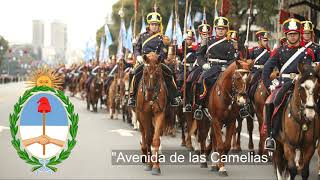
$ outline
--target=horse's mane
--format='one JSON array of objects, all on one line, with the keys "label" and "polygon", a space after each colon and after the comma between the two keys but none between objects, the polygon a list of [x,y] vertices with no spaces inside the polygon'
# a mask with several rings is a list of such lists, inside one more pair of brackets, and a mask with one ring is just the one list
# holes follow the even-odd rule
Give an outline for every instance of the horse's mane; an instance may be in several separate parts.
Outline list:
[{"label": "horse's mane", "polygon": [[310,76],[314,76],[316,72],[315,71],[313,67],[310,65],[306,64],[304,65],[303,66],[303,71],[304,69],[303,73],[301,73],[299,74],[300,78],[299,77],[297,85],[298,84],[302,84],[305,80],[306,82],[306,79]]}]

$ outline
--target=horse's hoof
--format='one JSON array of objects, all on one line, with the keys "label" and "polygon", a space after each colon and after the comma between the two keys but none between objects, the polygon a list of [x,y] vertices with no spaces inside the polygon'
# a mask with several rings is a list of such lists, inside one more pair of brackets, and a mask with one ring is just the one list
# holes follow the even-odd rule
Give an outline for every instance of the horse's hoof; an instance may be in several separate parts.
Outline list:
[{"label": "horse's hoof", "polygon": [[147,164],[144,169],[144,171],[151,171],[152,169],[152,165],[149,165]]},{"label": "horse's hoof", "polygon": [[232,149],[231,152],[234,153],[238,153],[243,151],[240,149]]},{"label": "horse's hoof", "polygon": [[182,147],[186,147],[186,142],[182,142],[181,145]]},{"label": "horse's hoof", "polygon": [[218,172],[219,176],[225,177],[228,176],[227,171],[220,171]]},{"label": "horse's hoof", "polygon": [[161,172],[160,168],[152,168],[152,175],[160,175],[161,173]]},{"label": "horse's hoof", "polygon": [[200,166],[200,168],[208,168],[208,166],[206,162],[205,163],[201,163]]},{"label": "horse's hoof", "polygon": [[210,171],[214,172],[218,172],[219,170],[220,169],[216,166],[211,166]]},{"label": "horse's hoof", "polygon": [[194,151],[194,148],[192,147],[187,147],[187,150],[190,151]]},{"label": "horse's hoof", "polygon": [[195,154],[198,155],[200,155],[200,150],[195,150]]}]

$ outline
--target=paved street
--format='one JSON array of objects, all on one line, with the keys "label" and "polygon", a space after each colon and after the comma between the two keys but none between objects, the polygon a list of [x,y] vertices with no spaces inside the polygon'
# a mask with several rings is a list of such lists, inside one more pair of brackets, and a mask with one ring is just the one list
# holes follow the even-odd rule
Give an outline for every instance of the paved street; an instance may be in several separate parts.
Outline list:
[{"label": "paved street", "polygon": [[[149,172],[145,172],[143,166],[116,166],[111,164],[111,150],[139,150],[140,133],[132,130],[131,126],[122,122],[122,120],[110,120],[105,109],[101,110],[97,113],[87,112],[85,102],[75,98],[71,98],[76,110],[79,114],[80,119],[77,140],[78,141],[69,158],[58,166],[58,172],[53,175],[43,174],[36,175],[30,171],[30,166],[20,159],[10,142],[11,138],[8,119],[10,113],[19,96],[26,90],[24,83],[13,83],[0,86],[0,179],[18,179],[23,178],[34,179],[67,179],[69,178],[84,179],[155,179],[237,179],[241,180],[248,179],[276,179],[272,165],[231,165],[227,166],[229,176],[224,178],[219,177],[216,173],[211,172],[207,169],[202,169],[197,165],[184,165],[180,166],[172,165],[163,165],[161,170],[162,172],[161,176],[152,176]],[[184,149],[180,144],[180,132],[176,138],[168,137],[162,137],[162,149]],[[317,179],[316,159],[314,156],[310,169],[310,179]],[[248,140],[245,129],[242,134],[242,148],[246,149]],[[257,147],[257,129],[255,126],[255,147]]]}]

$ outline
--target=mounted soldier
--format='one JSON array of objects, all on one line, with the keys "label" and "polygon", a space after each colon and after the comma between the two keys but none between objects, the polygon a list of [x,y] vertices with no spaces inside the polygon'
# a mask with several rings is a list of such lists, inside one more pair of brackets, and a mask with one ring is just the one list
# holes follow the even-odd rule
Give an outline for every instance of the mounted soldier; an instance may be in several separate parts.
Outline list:
[{"label": "mounted soldier", "polygon": [[[312,42],[305,44],[300,41],[302,32],[301,31],[302,26],[300,21],[294,18],[290,18],[283,23],[283,30],[287,39],[287,43],[272,51],[271,56],[264,66],[263,70],[262,75],[263,82],[265,86],[271,94],[267,100],[265,104],[265,123],[267,127],[267,133],[268,137],[265,142],[265,148],[272,151],[275,150],[275,142],[274,138],[276,137],[281,125],[281,119],[273,118],[274,110],[279,108],[282,103],[286,93],[292,90],[293,86],[293,82],[296,77],[298,73],[298,63],[304,63],[311,64],[314,60],[314,54],[312,49],[308,48]],[[272,81],[271,82],[270,76],[272,72],[275,67],[276,67],[280,70],[280,74],[278,78]]]},{"label": "mounted soldier", "polygon": [[[197,82],[203,70],[201,66],[199,66],[198,61],[197,59],[196,59],[193,65],[193,67],[191,71],[187,77],[186,82],[186,101],[185,112],[192,112],[192,103],[193,95],[200,91],[200,86]],[[204,20],[202,24],[198,27],[198,31],[200,35],[201,33],[202,39],[202,43],[205,44],[208,38],[209,34],[213,33],[212,32],[211,26]],[[196,83],[195,92],[193,92],[193,88],[192,87],[194,83],[195,85]],[[197,99],[195,103],[199,102],[198,101]],[[196,51],[196,55],[197,57],[197,53]],[[198,46],[197,49],[198,51]]]},{"label": "mounted soldier", "polygon": [[180,100],[178,91],[176,85],[174,81],[173,73],[169,67],[163,63],[166,57],[166,53],[164,51],[165,47],[163,43],[162,30],[162,18],[160,14],[156,12],[152,12],[147,15],[147,21],[148,25],[147,32],[141,34],[136,45],[134,49],[134,53],[136,57],[136,66],[133,73],[133,77],[130,83],[131,87],[130,88],[130,97],[128,101],[128,106],[135,107],[136,103],[136,95],[139,83],[142,76],[143,69],[145,56],[151,52],[154,52],[159,55],[158,60],[162,62],[161,66],[162,70],[165,80],[167,88],[170,93],[168,93],[169,98],[171,106],[178,106],[181,100]]},{"label": "mounted soldier", "polygon": [[227,35],[229,39],[233,42],[234,47],[236,51],[235,58],[235,59],[239,60],[237,59],[243,59],[243,55],[241,51],[239,49],[238,43],[239,35],[238,37],[238,32],[234,30],[229,30],[228,33],[228,35]]},{"label": "mounted soldier", "polygon": [[87,80],[85,84],[86,84],[86,89],[89,90],[89,87],[93,78],[97,75],[98,71],[100,68],[99,64],[95,61],[92,63],[91,70],[90,72],[89,70],[89,78]]},{"label": "mounted soldier", "polygon": [[251,48],[248,52],[248,59],[252,59],[254,63],[254,65],[252,71],[252,79],[250,83],[249,94],[250,99],[253,100],[255,91],[257,89],[264,65],[266,63],[270,56],[270,49],[268,44],[269,40],[268,32],[264,30],[261,30],[256,33],[256,36],[258,40],[258,46]]},{"label": "mounted soldier", "polygon": [[[189,75],[193,68],[194,64],[196,60],[197,43],[195,41],[194,35],[192,31],[193,30],[187,30],[187,33],[183,42],[182,43],[182,47],[178,49],[178,55],[180,58],[181,62],[179,66],[179,71],[177,79],[178,84],[177,82],[180,92],[182,92],[184,77],[184,64],[185,58],[186,60],[186,71],[187,76]],[[186,91],[186,96],[191,96],[191,87],[188,87],[188,90],[190,91]],[[189,104],[187,108],[188,109],[187,112],[191,112],[191,104]],[[185,50],[185,45],[187,46],[186,49],[186,58],[184,56]]]},{"label": "mounted soldier", "polygon": [[303,42],[306,44],[310,42],[312,42],[312,44],[308,47],[311,48],[313,51],[315,56],[316,62],[320,62],[320,48],[319,44],[315,43],[314,40],[314,32],[313,30],[314,26],[311,21],[303,21],[301,22],[302,26],[302,34],[303,32],[302,38],[303,36]]},{"label": "mounted soldier", "polygon": [[[207,93],[214,84],[220,73],[225,70],[228,65],[229,65],[235,60],[236,50],[234,47],[233,42],[227,37],[227,33],[229,29],[229,20],[224,17],[217,17],[214,21],[214,25],[216,33],[215,37],[208,38],[206,37],[202,37],[201,47],[198,51],[197,60],[199,65],[202,67],[203,71],[198,81],[197,85],[201,87],[201,95],[196,103],[198,108],[194,113],[195,119],[202,119],[203,114],[202,109],[205,105],[205,101],[207,97]],[[203,110],[207,111],[207,107]]]}]

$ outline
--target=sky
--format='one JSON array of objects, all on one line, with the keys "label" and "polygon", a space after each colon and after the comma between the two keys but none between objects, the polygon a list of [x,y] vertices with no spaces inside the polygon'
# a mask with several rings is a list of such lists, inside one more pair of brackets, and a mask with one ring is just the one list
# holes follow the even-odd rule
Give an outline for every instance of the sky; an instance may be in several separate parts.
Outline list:
[{"label": "sky", "polygon": [[38,110],[39,103],[38,102],[41,97],[46,97],[48,100],[51,108],[50,112],[46,113],[46,125],[49,126],[68,126],[68,121],[66,111],[63,107],[64,107],[62,103],[54,96],[50,94],[41,93],[35,95],[30,98],[26,104],[25,104],[21,113],[20,124],[22,126],[42,126],[42,113],[39,113]]},{"label": "sky", "polygon": [[32,43],[32,20],[43,20],[45,23],[45,46],[50,45],[50,23],[56,20],[62,21],[63,23],[67,24],[68,38],[68,47],[71,49],[84,49],[86,42],[90,39],[94,39],[96,30],[104,24],[106,16],[111,13],[113,4],[119,0],[0,0],[1,4],[0,19],[0,34],[12,44],[21,43]]}]

